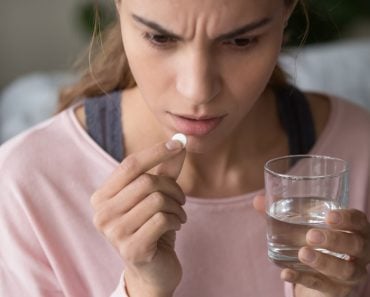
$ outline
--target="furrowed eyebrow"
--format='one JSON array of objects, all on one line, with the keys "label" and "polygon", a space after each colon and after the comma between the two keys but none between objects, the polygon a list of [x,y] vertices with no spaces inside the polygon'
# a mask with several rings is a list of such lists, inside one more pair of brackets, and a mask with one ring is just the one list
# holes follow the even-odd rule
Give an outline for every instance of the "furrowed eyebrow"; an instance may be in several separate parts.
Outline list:
[{"label": "furrowed eyebrow", "polygon": [[268,17],[263,19],[252,22],[245,25],[230,32],[223,34],[216,38],[216,40],[219,40],[232,39],[246,33],[248,33],[257,29],[264,27],[270,23],[271,23],[272,19]]},{"label": "furrowed eyebrow", "polygon": [[[230,32],[222,34],[214,39],[217,41],[234,38],[246,33],[248,33],[255,30],[265,26],[269,24],[272,20],[272,18],[268,17],[247,24]],[[175,39],[182,40],[184,39],[180,36],[164,28],[160,25],[152,21],[143,18],[134,14],[132,14],[133,19],[138,22],[156,31],[161,34]]]},{"label": "furrowed eyebrow", "polygon": [[182,40],[182,38],[176,34],[164,28],[160,25],[154,22],[143,18],[134,14],[132,14],[133,19],[138,22],[154,30],[163,35],[165,35],[169,37],[177,39]]}]

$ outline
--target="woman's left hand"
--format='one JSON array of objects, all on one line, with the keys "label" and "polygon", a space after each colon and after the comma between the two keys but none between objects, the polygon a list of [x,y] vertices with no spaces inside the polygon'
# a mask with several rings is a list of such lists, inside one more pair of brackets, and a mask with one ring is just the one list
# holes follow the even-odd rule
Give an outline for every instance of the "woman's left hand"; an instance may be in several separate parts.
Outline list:
[{"label": "woman's left hand", "polygon": [[[366,216],[363,212],[353,209],[347,210],[338,210],[330,212],[326,219],[329,229],[310,229],[306,236],[307,246],[303,247],[299,250],[299,257],[300,261],[313,269],[315,273],[296,271],[289,269],[284,269],[281,274],[282,279],[289,282],[295,283],[295,293],[296,297],[345,297],[358,285],[367,278],[367,273],[366,267],[370,262],[370,225]],[[334,252],[348,255],[348,259],[342,259],[316,251],[320,247]]]}]

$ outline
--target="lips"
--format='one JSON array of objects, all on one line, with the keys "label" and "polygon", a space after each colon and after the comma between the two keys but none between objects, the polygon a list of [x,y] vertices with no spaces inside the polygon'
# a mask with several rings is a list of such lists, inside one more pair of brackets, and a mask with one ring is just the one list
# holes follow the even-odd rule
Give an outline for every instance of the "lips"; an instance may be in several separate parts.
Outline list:
[{"label": "lips", "polygon": [[221,122],[225,116],[219,116],[215,117],[209,116],[203,116],[199,117],[191,116],[184,116],[180,115],[170,114],[174,128],[179,132],[187,135],[202,136],[206,135],[216,128]]}]

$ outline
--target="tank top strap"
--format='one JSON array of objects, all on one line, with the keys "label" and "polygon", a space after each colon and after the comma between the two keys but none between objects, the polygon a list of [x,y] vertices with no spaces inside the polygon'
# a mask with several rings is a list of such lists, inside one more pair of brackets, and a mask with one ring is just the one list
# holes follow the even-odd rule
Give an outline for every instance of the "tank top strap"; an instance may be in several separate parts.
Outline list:
[{"label": "tank top strap", "polygon": [[123,139],[121,115],[121,92],[117,91],[101,96],[85,99],[84,103],[86,119],[87,131],[91,138],[110,155],[119,162],[122,161],[124,154]]},{"label": "tank top strap", "polygon": [[302,92],[293,86],[289,85],[283,87],[275,88],[275,92],[277,101],[278,115],[283,128],[288,135],[290,154],[306,154],[311,150],[315,143],[316,139],[316,135],[314,123],[310,107],[307,98]]}]

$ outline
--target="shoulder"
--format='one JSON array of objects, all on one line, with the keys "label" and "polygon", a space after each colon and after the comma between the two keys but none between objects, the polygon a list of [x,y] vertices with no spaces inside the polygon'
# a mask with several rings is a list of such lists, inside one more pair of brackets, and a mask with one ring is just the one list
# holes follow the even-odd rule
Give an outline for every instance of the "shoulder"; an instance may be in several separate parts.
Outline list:
[{"label": "shoulder", "polygon": [[[329,109],[326,116],[321,119],[325,124],[321,132],[313,149],[313,153],[318,154],[323,154],[335,156],[349,161],[356,170],[353,170],[354,176],[362,176],[361,180],[365,180],[368,184],[370,177],[369,173],[370,165],[370,112],[362,107],[353,103],[347,99],[339,98],[335,96],[329,96],[325,95],[327,103],[329,101]],[[318,113],[318,109],[322,102],[314,106],[313,113]],[[323,100],[317,98],[312,100]]]},{"label": "shoulder", "polygon": [[67,110],[35,126],[30,128],[26,131],[9,140],[0,146],[0,175],[12,178],[27,176],[32,177],[36,171],[46,170],[48,168],[56,168],[55,159],[61,159],[60,156],[67,154],[71,150],[73,142],[73,130],[66,114]]},{"label": "shoulder", "polygon": [[343,133],[347,132],[353,134],[354,136],[359,135],[369,138],[370,120],[370,112],[362,107],[352,102],[348,99],[340,98],[338,97],[320,93],[314,93],[310,92],[305,94],[309,102],[316,128],[319,137],[324,130],[338,130]]},{"label": "shoulder", "polygon": [[[313,154],[319,154],[328,155],[341,158],[347,161],[350,167],[349,189],[350,193],[350,207],[366,211],[370,214],[370,210],[368,206],[368,202],[370,191],[370,119],[370,112],[362,107],[351,102],[350,100],[328,95],[316,95],[309,98],[314,117],[318,118],[324,126],[322,131],[313,150]],[[322,107],[325,111],[320,110]]]},{"label": "shoulder", "polygon": [[370,126],[370,111],[346,99],[333,96],[330,97],[331,103],[331,121],[327,124],[333,126],[333,130],[335,127],[344,134],[350,134],[357,138],[361,138],[363,141],[370,142],[370,136],[369,132]]},{"label": "shoulder", "polygon": [[353,119],[353,120],[358,119],[352,123],[365,124],[369,124],[370,122],[370,111],[361,106],[356,103],[353,102],[348,99],[332,96],[331,98],[332,102],[337,105],[338,114],[342,117],[349,117]]},{"label": "shoulder", "polygon": [[366,109],[345,99],[335,97],[331,97],[334,111],[331,122],[328,125],[328,130],[333,131],[332,133],[333,143],[340,143],[343,147],[347,147],[347,150],[354,152],[359,157],[370,165],[370,112]]}]

